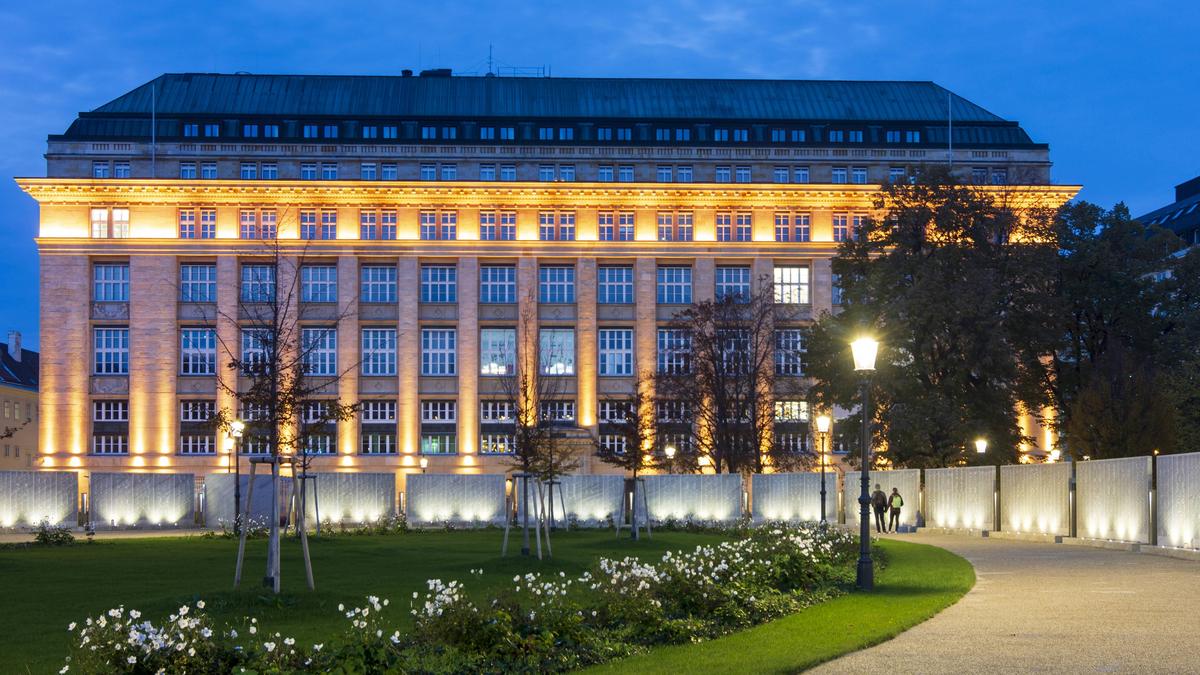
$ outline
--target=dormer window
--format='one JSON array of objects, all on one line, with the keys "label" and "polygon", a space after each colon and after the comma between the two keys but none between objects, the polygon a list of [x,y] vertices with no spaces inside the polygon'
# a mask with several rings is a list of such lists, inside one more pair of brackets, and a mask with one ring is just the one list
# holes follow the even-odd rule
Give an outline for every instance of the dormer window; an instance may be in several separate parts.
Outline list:
[{"label": "dormer window", "polygon": [[570,141],[574,139],[574,128],[570,127],[563,127],[558,129],[559,133],[558,137],[560,141]]},{"label": "dormer window", "polygon": [[670,130],[665,128],[656,128],[655,131],[655,140],[659,142],[666,142],[670,141]]},{"label": "dormer window", "polygon": [[613,138],[613,128],[598,128],[596,138],[599,141],[611,141]]},{"label": "dormer window", "polygon": [[207,137],[219,137],[219,124],[204,124],[204,135]]},{"label": "dormer window", "polygon": [[921,132],[916,130],[910,130],[905,132],[905,143],[921,143]]},{"label": "dormer window", "polygon": [[378,126],[363,126],[361,129],[361,137],[364,139],[373,139],[377,138],[378,132]]},{"label": "dormer window", "polygon": [[339,129],[337,125],[327,124],[329,125],[324,125],[323,134],[323,138],[334,139],[338,138],[339,133]]},{"label": "dormer window", "polygon": [[862,130],[852,130],[848,132],[848,138],[849,142],[856,143],[862,143],[864,139],[864,135]]},{"label": "dormer window", "polygon": [[495,140],[495,127],[480,127],[479,132],[479,136],[480,140]]},{"label": "dormer window", "polygon": [[457,138],[457,127],[450,126],[442,127],[442,139],[450,139],[452,140]]},{"label": "dormer window", "polygon": [[242,136],[246,138],[257,138],[259,135],[259,126],[256,124],[247,124],[242,126]]},{"label": "dormer window", "polygon": [[733,140],[736,142],[748,142],[748,129],[734,129],[733,132]]},{"label": "dormer window", "polygon": [[715,129],[713,133],[713,140],[716,142],[728,142],[729,138],[729,129]]},{"label": "dormer window", "polygon": [[548,140],[553,140],[554,136],[554,129],[549,127],[540,127],[538,130],[538,139],[543,141]]},{"label": "dormer window", "polygon": [[675,131],[675,140],[678,142],[685,142],[690,141],[691,137],[691,130],[687,128],[677,128]]},{"label": "dormer window", "polygon": [[617,128],[617,141],[632,141],[632,128]]},{"label": "dormer window", "polygon": [[279,125],[275,124],[267,124],[263,126],[263,136],[267,138],[279,138]]},{"label": "dormer window", "polygon": [[186,137],[195,137],[199,136],[199,124],[184,124],[183,127],[183,135]]},{"label": "dormer window", "polygon": [[845,138],[845,132],[841,130],[830,130],[828,136],[829,142],[834,143],[840,143],[844,142]]},{"label": "dormer window", "polygon": [[314,124],[304,124],[302,131],[303,138],[318,138],[318,126]]},{"label": "dormer window", "polygon": [[432,140],[437,138],[437,128],[433,126],[421,126],[421,140]]}]

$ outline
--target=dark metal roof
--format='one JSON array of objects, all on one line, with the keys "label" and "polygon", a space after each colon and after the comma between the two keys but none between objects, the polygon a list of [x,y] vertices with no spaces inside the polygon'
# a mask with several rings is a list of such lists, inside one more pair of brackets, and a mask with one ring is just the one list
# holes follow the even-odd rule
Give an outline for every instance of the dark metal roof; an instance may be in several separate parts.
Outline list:
[{"label": "dark metal roof", "polygon": [[8,385],[37,391],[39,378],[39,353],[22,348],[20,361],[13,359],[7,343],[0,343],[0,384]]},{"label": "dark metal roof", "polygon": [[948,102],[952,102],[954,121],[964,123],[1005,123],[1002,118],[932,82],[884,81],[752,80],[704,79],[343,76],[220,74],[165,74],[95,109],[93,113],[123,115],[150,114],[153,94],[155,109],[162,115],[378,116],[416,118],[542,118],[868,121],[940,122],[946,120]]},{"label": "dark metal roof", "polygon": [[1158,225],[1172,230],[1187,242],[1193,244],[1200,243],[1200,190],[1194,189],[1200,185],[1200,176],[1175,187],[1177,200],[1170,204],[1151,211],[1137,218],[1141,223]]}]

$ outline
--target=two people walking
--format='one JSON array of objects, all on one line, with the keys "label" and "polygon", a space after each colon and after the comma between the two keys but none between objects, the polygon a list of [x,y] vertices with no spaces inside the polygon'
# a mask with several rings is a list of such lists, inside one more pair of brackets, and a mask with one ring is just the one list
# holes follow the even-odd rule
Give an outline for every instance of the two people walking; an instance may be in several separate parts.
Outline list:
[{"label": "two people walking", "polygon": [[[877,532],[881,533],[888,532],[895,532],[899,525],[900,516],[904,501],[897,488],[892,488],[892,493],[888,495],[882,491],[880,484],[876,484],[874,493],[872,495],[872,504]],[[886,517],[890,515],[890,520]]]}]

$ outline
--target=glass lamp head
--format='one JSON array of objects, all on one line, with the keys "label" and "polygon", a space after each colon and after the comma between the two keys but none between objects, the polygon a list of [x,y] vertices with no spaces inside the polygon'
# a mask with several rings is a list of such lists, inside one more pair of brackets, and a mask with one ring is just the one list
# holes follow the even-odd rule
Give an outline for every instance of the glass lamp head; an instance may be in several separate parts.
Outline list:
[{"label": "glass lamp head", "polygon": [[817,431],[822,434],[828,433],[830,430],[832,421],[830,416],[822,414],[817,416],[815,419]]},{"label": "glass lamp head", "polygon": [[982,454],[986,452],[988,445],[988,441],[983,438],[979,438],[974,441],[975,448],[977,453]]},{"label": "glass lamp head", "polygon": [[664,453],[668,460],[673,459],[676,453],[676,449],[673,445],[669,445],[664,448]]},{"label": "glass lamp head", "polygon": [[870,337],[860,337],[852,342],[851,345],[855,371],[864,372],[870,372],[875,370],[875,364],[878,347],[878,342]]},{"label": "glass lamp head", "polygon": [[235,419],[230,424],[230,433],[233,438],[240,438],[243,436],[245,425],[243,421],[239,419]]}]

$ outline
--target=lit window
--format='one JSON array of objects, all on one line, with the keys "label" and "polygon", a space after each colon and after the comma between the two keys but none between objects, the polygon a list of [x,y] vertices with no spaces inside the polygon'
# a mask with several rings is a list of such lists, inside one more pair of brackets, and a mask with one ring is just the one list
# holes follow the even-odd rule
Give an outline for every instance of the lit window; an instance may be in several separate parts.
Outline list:
[{"label": "lit window", "polygon": [[597,271],[598,294],[597,300],[598,304],[634,304],[634,294],[633,268],[629,266],[600,266]]},{"label": "lit window", "polygon": [[575,300],[575,268],[571,266],[540,266],[539,271],[539,303],[548,304],[573,304]]},{"label": "lit window", "polygon": [[663,374],[685,374],[690,372],[690,358],[692,346],[691,336],[687,331],[678,329],[658,329],[656,344],[657,348],[656,361],[657,372]]},{"label": "lit window", "polygon": [[480,333],[480,374],[487,376],[497,376],[510,375],[515,372],[516,352],[516,330],[511,328],[481,328]]},{"label": "lit window", "polygon": [[337,376],[337,332],[335,328],[303,328],[301,332],[301,344],[303,369],[306,375],[319,376]]},{"label": "lit window", "polygon": [[93,267],[93,301],[98,302],[129,302],[129,263],[95,263]]},{"label": "lit window", "polygon": [[180,347],[180,375],[214,375],[216,370],[216,337],[215,330],[210,328],[185,328],[180,331],[181,336]]},{"label": "lit window", "polygon": [[93,332],[93,372],[98,375],[127,375],[129,363],[129,328],[95,328]]},{"label": "lit window", "polygon": [[361,371],[363,376],[392,376],[396,374],[396,328],[363,328],[361,339]]},{"label": "lit window", "polygon": [[692,267],[678,266],[659,266],[657,270],[656,296],[658,304],[690,304],[692,300]]},{"label": "lit window", "polygon": [[613,329],[599,329],[598,334],[599,358],[599,376],[629,376],[633,374],[633,330],[626,328],[617,328]]},{"label": "lit window", "polygon": [[806,352],[803,336],[803,331],[799,329],[784,329],[775,331],[776,341],[776,351],[775,356],[776,374],[784,376],[804,376]]},{"label": "lit window", "polygon": [[809,268],[800,266],[776,266],[774,270],[774,280],[773,287],[775,304],[807,304],[809,300]]},{"label": "lit window", "polygon": [[421,375],[428,376],[452,376],[456,374],[456,328],[423,328],[421,332]]},{"label": "lit window", "polygon": [[395,266],[387,265],[365,265],[361,267],[360,300],[365,303],[394,304],[397,300],[397,271]]},{"label": "lit window", "polygon": [[420,287],[420,303],[439,303],[444,304],[457,302],[457,268],[453,265],[421,265],[420,272],[421,276]]},{"label": "lit window", "polygon": [[806,401],[790,400],[777,400],[774,405],[774,417],[776,422],[807,422],[809,418],[808,415],[808,405]]},{"label": "lit window", "polygon": [[573,329],[567,328],[544,328],[539,331],[539,356],[540,372],[544,375],[575,375],[575,334]]},{"label": "lit window", "polygon": [[421,438],[421,442],[420,453],[424,455],[451,455],[457,453],[456,440],[456,435],[452,433],[432,433],[430,434],[422,433]]}]

